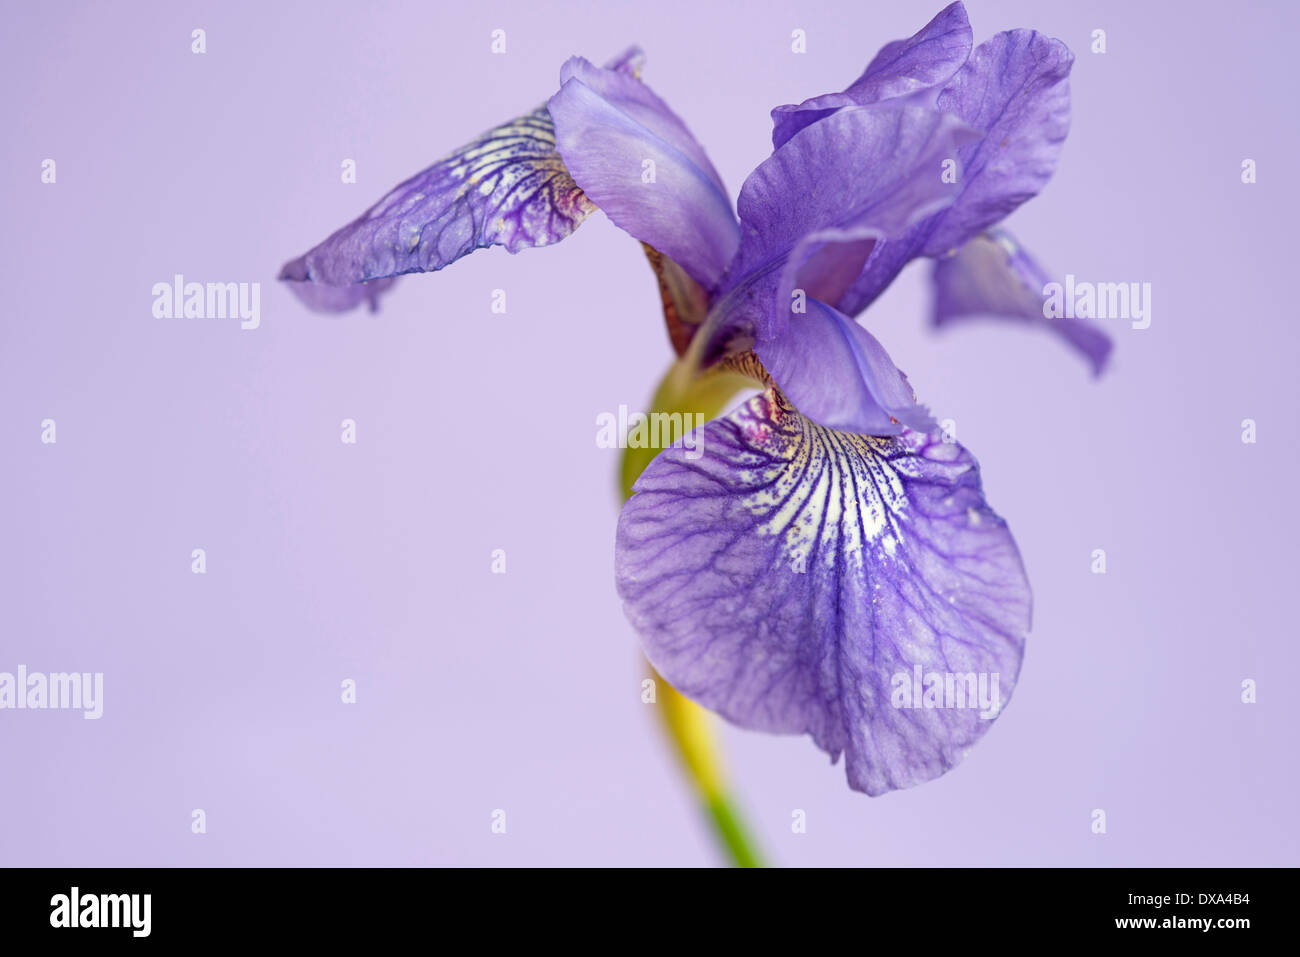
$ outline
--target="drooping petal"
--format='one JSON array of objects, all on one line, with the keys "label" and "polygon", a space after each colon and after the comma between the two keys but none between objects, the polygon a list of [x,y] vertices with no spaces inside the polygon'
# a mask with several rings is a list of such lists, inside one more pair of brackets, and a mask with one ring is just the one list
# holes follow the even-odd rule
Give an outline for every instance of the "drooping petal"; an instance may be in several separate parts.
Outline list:
[{"label": "drooping petal", "polygon": [[953,2],[912,37],[889,43],[878,52],[861,76],[843,92],[813,98],[796,105],[782,105],[772,110],[774,150],[800,130],[846,106],[864,105],[926,91],[946,82],[966,62],[972,48],[972,30],[962,2]]},{"label": "drooping petal", "polygon": [[666,254],[704,286],[715,286],[738,243],[738,228],[729,197],[709,159],[683,122],[641,81],[614,71],[599,69],[578,56],[564,64],[560,89],[547,104],[555,123],[557,147],[571,176],[612,221],[636,238]]},{"label": "drooping petal", "polygon": [[[1030,617],[1030,594],[1017,549],[1006,526],[983,499],[977,463],[962,447],[913,432],[888,439],[850,435],[814,425],[769,390],[655,457],[620,516],[616,549],[617,587],[652,664],[676,689],[742,727],[782,733],[807,733],[835,760],[844,752],[850,787],[874,795],[924,782],[951,769],[988,728],[1014,689]],[[939,674],[938,708],[911,695],[919,666],[922,678]],[[984,689],[984,700],[970,708],[967,680]],[[952,697],[946,695],[946,675],[954,676]]]},{"label": "drooping petal", "polygon": [[555,149],[553,126],[544,107],[493,130],[397,187],[363,215],[284,268],[280,277],[330,286],[345,286],[408,273],[439,270],[476,249],[502,244],[509,251],[555,243],[568,236],[594,208],[567,173]]},{"label": "drooping petal", "polygon": [[1089,360],[1094,375],[1099,375],[1104,367],[1113,345],[1109,336],[1094,324],[1085,320],[1046,317],[1044,310],[1044,287],[1051,280],[1007,231],[996,229],[966,242],[954,255],[936,260],[933,273],[935,294],[933,322],[937,328],[960,320],[983,316],[1016,320],[1054,332]]},{"label": "drooping petal", "polygon": [[924,432],[936,426],[928,411],[918,403],[906,376],[896,368],[882,345],[856,322],[816,299],[809,299],[806,314],[797,314],[757,341],[754,348],[762,364],[800,413],[821,425],[835,430],[881,436],[900,433],[904,426]]},{"label": "drooping petal", "polygon": [[[554,126],[545,105],[488,132],[396,187],[361,216],[300,257],[285,264],[279,274],[310,308],[344,312],[365,300],[375,309],[378,293],[392,285],[392,276],[438,270],[476,249],[502,244],[511,254],[525,248],[553,244],[568,236],[596,208],[571,179],[555,147]],[[641,51],[634,46],[611,62],[618,75],[635,76],[644,61]]]},{"label": "drooping petal", "polygon": [[1074,57],[1063,43],[1029,30],[1013,30],[996,36],[977,47],[968,62],[936,98],[936,108],[951,111],[971,126],[987,132],[981,140],[962,146],[956,155],[960,170],[959,194],[953,203],[882,250],[835,305],[850,315],[857,315],[889,285],[906,264],[919,256],[945,256],[999,221],[1044,186],[1052,174],[1069,127],[1068,76]]},{"label": "drooping petal", "polygon": [[290,288],[304,304],[314,311],[341,313],[350,311],[363,302],[368,304],[370,312],[378,312],[379,298],[394,285],[399,277],[394,276],[343,286],[331,286],[311,282],[308,277],[305,256],[284,265],[278,278],[290,282]]}]

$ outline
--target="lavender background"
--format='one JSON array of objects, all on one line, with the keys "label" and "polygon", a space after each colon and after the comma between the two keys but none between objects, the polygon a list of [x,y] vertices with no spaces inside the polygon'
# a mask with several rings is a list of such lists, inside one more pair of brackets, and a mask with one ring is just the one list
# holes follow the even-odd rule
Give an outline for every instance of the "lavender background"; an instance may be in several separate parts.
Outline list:
[{"label": "lavender background", "polygon": [[[0,671],[104,671],[105,714],[0,711],[0,863],[17,865],[452,864],[713,864],[718,858],[649,709],[639,701],[639,655],[611,584],[617,452],[594,447],[596,414],[646,403],[669,355],[652,280],[636,244],[598,214],[563,246],[510,256],[498,248],[400,284],[378,316],[314,317],[273,280],[278,267],[454,145],[546,98],[570,53],[602,59],[637,41],[649,54],[645,77],[695,129],[733,193],[770,147],[768,108],[844,86],[884,42],[916,31],[942,3],[656,2],[652,4],[275,3],[11,5],[0,42],[4,85],[0,249],[9,301],[0,330],[0,590]],[[1062,37],[1076,52],[1073,132],[1053,184],[1008,223],[1055,275],[1153,283],[1151,328],[1114,322],[1116,361],[1099,383],[1053,339],[985,323],[930,335],[925,266],[907,270],[867,319],[923,396],[981,459],[989,499],[1015,530],[1036,592],[1035,626],[1018,692],[996,727],[953,774],[876,800],[854,793],[809,741],[726,729],[730,771],[768,857],[776,864],[994,865],[1299,864],[1296,751],[1297,333],[1292,300],[1298,130],[1293,67],[1298,8],[1276,4],[972,2],[976,39],[1022,24]],[[178,272],[195,281],[262,282],[262,327],[153,319],[150,286]],[[491,549],[508,550],[508,575],[489,574]],[[491,289],[508,290],[508,315],[489,313]],[[507,30],[508,55],[489,54],[490,31]],[[339,703],[342,678],[358,680],[357,705]],[[508,811],[508,835],[488,832],[493,808]],[[1108,574],[1090,574],[1091,549],[1107,549]],[[1239,703],[1244,677],[1259,681],[1259,703]],[[358,420],[358,445],[339,442],[344,417]],[[1090,833],[1091,809],[1107,810],[1109,834]],[[789,52],[794,27],[808,31],[808,55]],[[342,159],[358,161],[358,185],[340,183]],[[190,833],[191,808],[207,811],[208,834]],[[190,573],[194,547],[208,550],[208,574]],[[207,29],[207,54],[190,53],[192,28]],[[1096,27],[1108,32],[1106,55],[1087,52]],[[40,183],[42,159],[57,160],[57,185]],[[1258,184],[1239,182],[1245,157],[1258,161]],[[58,444],[40,444],[45,417],[57,419]],[[1244,417],[1258,420],[1258,444],[1241,443]],[[808,834],[791,834],[793,808],[808,812]]]}]

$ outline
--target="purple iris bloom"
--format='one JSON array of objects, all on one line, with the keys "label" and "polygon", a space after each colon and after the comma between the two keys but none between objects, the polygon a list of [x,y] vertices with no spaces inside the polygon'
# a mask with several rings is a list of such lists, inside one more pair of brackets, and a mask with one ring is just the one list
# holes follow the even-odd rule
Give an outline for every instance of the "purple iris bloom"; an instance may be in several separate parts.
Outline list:
[{"label": "purple iris bloom", "polygon": [[774,152],[745,180],[736,209],[704,151],[682,121],[639,78],[641,56],[634,49],[602,69],[577,56],[563,65],[560,88],[542,108],[497,128],[406,182],[280,273],[316,308],[345,309],[377,299],[399,274],[437,270],[477,248],[501,244],[511,251],[559,242],[597,208],[644,245],[659,278],[674,345],[688,371],[742,371],[762,387],[758,395],[652,460],[621,512],[616,541],[616,583],[651,664],[679,691],[743,727],[808,735],[835,760],[844,753],[850,787],[874,795],[926,781],[953,767],[988,728],[1014,689],[1030,624],[1030,590],[1011,532],[984,500],[977,464],[969,451],[936,435],[933,420],[879,341],[854,320],[914,258],[934,259],[936,325],[972,316],[1000,316],[1060,334],[1100,372],[1110,341],[1091,324],[1043,318],[1043,272],[998,223],[1049,180],[1068,129],[1070,52],[1062,43],[1031,30],[1010,30],[974,47],[965,8],[954,2],[912,37],[888,44],[846,90],[772,110]]}]

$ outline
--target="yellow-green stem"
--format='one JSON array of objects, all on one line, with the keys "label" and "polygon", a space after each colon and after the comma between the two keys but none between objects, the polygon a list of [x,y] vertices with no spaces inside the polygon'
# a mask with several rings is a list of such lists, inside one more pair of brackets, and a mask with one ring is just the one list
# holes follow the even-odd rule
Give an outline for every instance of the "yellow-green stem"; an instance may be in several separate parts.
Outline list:
[{"label": "yellow-green stem", "polygon": [[657,701],[659,713],[685,771],[695,787],[718,841],[736,867],[761,867],[762,863],[739,813],[727,792],[713,720],[706,710],[678,693],[651,668],[650,673],[655,677],[658,688]]},{"label": "yellow-green stem", "polygon": [[[657,689],[657,710],[683,767],[695,790],[718,842],[733,864],[740,867],[761,867],[762,863],[734,802],[727,791],[713,719],[709,712],[680,694],[650,667]],[[745,376],[727,372],[696,377],[684,363],[678,362],[671,368],[657,390],[653,405],[653,412],[702,414],[706,420],[715,417],[736,392],[755,384]],[[621,473],[621,490],[624,498],[630,497],[634,483],[659,450],[628,448],[624,454]],[[686,427],[690,429],[693,419],[688,419]]]}]

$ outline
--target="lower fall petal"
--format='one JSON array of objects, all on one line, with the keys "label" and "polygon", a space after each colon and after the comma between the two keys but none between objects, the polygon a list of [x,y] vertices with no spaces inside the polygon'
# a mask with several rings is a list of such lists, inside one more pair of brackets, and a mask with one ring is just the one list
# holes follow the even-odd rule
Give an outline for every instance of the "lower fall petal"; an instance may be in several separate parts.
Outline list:
[{"label": "lower fall petal", "polygon": [[[883,439],[842,433],[813,424],[770,389],[656,458],[641,477],[619,520],[615,572],[620,594],[652,664],[676,689],[742,727],[778,733],[806,733],[835,760],[844,752],[849,786],[872,795],[925,782],[950,770],[989,727],[1014,689],[1030,619],[1030,592],[1015,544],[1006,526],[983,499],[977,464],[965,449],[916,432]],[[947,697],[944,676],[954,676],[953,688],[993,689],[974,705]],[[939,674],[938,707],[910,700],[910,690]]]}]

